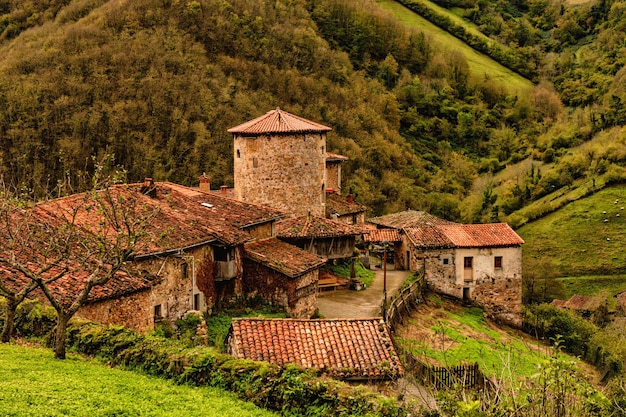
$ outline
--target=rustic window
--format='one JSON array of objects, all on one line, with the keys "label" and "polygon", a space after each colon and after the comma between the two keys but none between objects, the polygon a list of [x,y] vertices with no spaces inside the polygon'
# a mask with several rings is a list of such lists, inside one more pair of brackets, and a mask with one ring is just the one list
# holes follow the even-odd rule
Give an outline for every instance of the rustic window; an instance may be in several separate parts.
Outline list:
[{"label": "rustic window", "polygon": [[236,151],[237,158],[238,158],[242,157],[240,155],[240,151],[238,148]]},{"label": "rustic window", "polygon": [[162,321],[163,320],[161,304],[154,306],[154,322],[157,323]]},{"label": "rustic window", "polygon": [[473,266],[473,257],[465,257],[464,260],[464,268],[472,268]]},{"label": "rustic window", "polygon": [[212,248],[214,249],[214,260],[217,261],[224,262],[233,261],[234,259],[234,252],[233,248],[216,246],[216,247]]},{"label": "rustic window", "polygon": [[181,276],[183,279],[187,278],[188,274],[188,266],[187,262],[183,262],[180,266]]},{"label": "rustic window", "polygon": [[502,256],[495,256],[494,259],[494,267],[497,268],[502,268]]},{"label": "rustic window", "polygon": [[193,299],[193,309],[195,310],[199,310],[200,300],[200,294],[194,294]]},{"label": "rustic window", "polygon": [[442,261],[443,265],[449,265],[449,258],[443,258]]}]

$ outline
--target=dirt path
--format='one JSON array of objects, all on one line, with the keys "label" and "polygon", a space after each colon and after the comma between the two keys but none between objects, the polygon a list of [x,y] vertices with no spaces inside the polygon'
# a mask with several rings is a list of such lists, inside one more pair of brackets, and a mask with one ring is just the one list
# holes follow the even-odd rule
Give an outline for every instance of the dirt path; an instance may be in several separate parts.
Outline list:
[{"label": "dirt path", "polygon": [[[345,290],[325,291],[321,292],[318,298],[318,308],[321,315],[325,318],[357,318],[376,317],[380,316],[380,307],[383,299],[384,275],[383,270],[379,268],[374,268],[376,275],[371,286],[361,291]],[[391,269],[388,267],[386,275],[386,280],[387,298],[389,299],[402,284],[411,274],[411,272]]]}]

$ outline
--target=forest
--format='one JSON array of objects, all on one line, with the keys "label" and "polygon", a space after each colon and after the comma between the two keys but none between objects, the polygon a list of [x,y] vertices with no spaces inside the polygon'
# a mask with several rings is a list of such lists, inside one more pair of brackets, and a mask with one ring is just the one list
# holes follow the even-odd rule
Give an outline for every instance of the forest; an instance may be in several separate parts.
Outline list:
[{"label": "forest", "polygon": [[[212,185],[232,185],[232,139],[226,129],[278,107],[332,127],[327,148],[350,158],[344,165],[344,186],[375,215],[409,208],[428,211],[451,220],[470,222],[504,220],[523,225],[529,216],[509,218],[514,212],[558,188],[567,187],[580,178],[598,177],[598,185],[623,180],[625,151],[621,127],[626,114],[620,103],[626,100],[623,45],[625,1],[604,1],[573,7],[558,1],[528,0],[490,2],[439,1],[469,22],[498,50],[533,59],[510,61],[512,70],[531,77],[532,88],[518,89],[471,71],[462,51],[450,51],[420,30],[403,24],[372,0],[185,1],[167,0],[110,1],[90,0],[0,1],[0,172],[5,183],[31,196],[59,195],[87,188],[79,179],[94,169],[94,160],[105,154],[114,155],[116,165],[126,170],[129,182],[149,177],[193,186],[204,171],[212,177]],[[613,139],[611,146],[587,145],[608,132]],[[511,170],[526,162],[526,171]]]}]

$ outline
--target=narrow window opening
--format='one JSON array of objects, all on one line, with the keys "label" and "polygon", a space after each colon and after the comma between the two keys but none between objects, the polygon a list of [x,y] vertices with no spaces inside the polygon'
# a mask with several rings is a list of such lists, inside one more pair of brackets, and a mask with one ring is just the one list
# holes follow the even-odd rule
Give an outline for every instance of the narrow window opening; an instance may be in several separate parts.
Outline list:
[{"label": "narrow window opening", "polygon": [[502,268],[502,256],[498,256],[494,257],[494,267],[497,268]]},{"label": "narrow window opening", "polygon": [[200,294],[194,294],[193,299],[193,309],[195,310],[199,310],[200,300]]},{"label": "narrow window opening", "polygon": [[257,157],[253,157],[253,166],[254,168],[258,168],[258,161]]},{"label": "narrow window opening", "polygon": [[236,153],[237,158],[240,158],[241,157],[240,152],[239,148],[238,150],[237,148]]},{"label": "narrow window opening", "polygon": [[181,274],[181,278],[183,279],[187,278],[188,274],[188,266],[187,262],[183,262],[180,267]]},{"label": "narrow window opening", "polygon": [[163,320],[161,304],[154,306],[154,321],[155,323],[159,323]]}]

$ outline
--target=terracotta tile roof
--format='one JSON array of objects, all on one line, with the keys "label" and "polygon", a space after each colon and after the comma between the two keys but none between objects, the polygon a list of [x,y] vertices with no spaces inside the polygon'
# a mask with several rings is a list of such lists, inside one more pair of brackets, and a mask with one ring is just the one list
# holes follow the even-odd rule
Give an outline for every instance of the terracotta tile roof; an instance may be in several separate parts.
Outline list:
[{"label": "terracotta tile roof", "polygon": [[467,248],[517,246],[524,243],[523,239],[512,230],[508,224],[504,223],[496,223],[492,224],[445,224],[428,227],[407,228],[403,230],[407,236],[415,245],[420,247],[443,248]]},{"label": "terracotta tile roof", "polygon": [[328,193],[326,196],[326,216],[330,218],[334,215],[338,215],[340,216],[365,212],[367,207],[353,200],[352,197],[347,197],[334,193]]},{"label": "terracotta tile roof", "polygon": [[266,114],[244,123],[232,128],[228,129],[228,132],[244,136],[253,136],[277,133],[302,133],[325,132],[333,130],[328,127],[292,114],[277,108],[266,113]]},{"label": "terracotta tile roof", "polygon": [[398,230],[396,229],[376,229],[368,232],[362,237],[365,242],[400,242],[402,239]]},{"label": "terracotta tile roof", "polygon": [[333,237],[356,236],[362,234],[362,228],[349,225],[327,219],[320,218],[320,217],[304,215],[279,221],[276,225],[276,233],[279,238],[312,238]]},{"label": "terracotta tile roof", "polygon": [[410,227],[430,226],[444,224],[455,224],[455,223],[442,219],[425,212],[421,211],[408,210],[405,211],[368,219],[367,221],[376,225],[400,229]]},{"label": "terracotta tile roof", "polygon": [[343,155],[327,152],[326,155],[326,160],[327,162],[340,161],[338,162],[349,160],[349,158]]},{"label": "terracotta tile roof", "polygon": [[[141,193],[142,184],[120,185],[109,188],[107,195],[104,191],[98,192],[104,201],[108,200],[129,206],[129,202],[136,198],[138,204],[131,206],[137,219],[150,214],[150,220],[135,250],[135,256],[147,256],[183,249],[204,243],[213,242],[228,245],[242,244],[253,238],[241,228],[276,219],[284,215],[280,211],[209,194],[171,183],[155,183],[152,196]],[[98,230],[100,220],[92,194],[82,193],[37,204],[30,212],[32,221],[36,224],[56,225],[61,223],[62,216],[68,216],[73,208],[77,208],[75,224],[85,230]],[[136,264],[130,261],[126,267],[129,271],[117,273],[116,278],[103,286],[94,288],[90,295],[90,301],[113,297],[147,289],[152,285],[151,278],[133,269]],[[71,300],[88,278],[86,269],[76,264],[68,264],[69,274],[50,286],[61,300]],[[48,261],[42,258],[44,250],[39,249],[30,251],[23,248],[19,251],[19,256],[24,256],[23,262],[30,261],[29,268],[37,270]],[[5,267],[0,272],[14,286],[27,285],[26,277]],[[295,271],[305,262],[300,259],[312,254],[292,247],[298,255]],[[1,244],[1,240],[9,235],[0,231],[0,253],[9,246]]]},{"label": "terracotta tile roof", "polygon": [[[152,217],[143,237],[136,248],[136,255],[146,255],[181,249],[208,242],[215,241],[227,245],[235,245],[251,240],[250,235],[242,229],[248,226],[280,218],[284,214],[277,210],[257,205],[245,203],[217,195],[202,193],[197,190],[171,183],[164,182],[155,184],[153,197],[140,193],[142,184],[135,184],[112,187],[108,190],[114,199],[120,201],[124,199],[139,198],[136,211],[138,217],[152,213]],[[43,210],[57,212],[85,203],[85,194],[77,194],[64,198],[52,200],[37,206]],[[96,227],[100,219],[91,212],[80,209],[76,222],[82,227]]]},{"label": "terracotta tile roof", "polygon": [[563,308],[566,302],[565,300],[555,299],[550,303],[550,304],[560,308]]},{"label": "terracotta tile roof", "polygon": [[574,295],[569,300],[564,303],[563,307],[566,308],[579,311],[594,311],[604,304],[605,300],[601,297]]},{"label": "terracotta tile roof", "polygon": [[325,259],[274,238],[258,240],[244,244],[244,254],[246,258],[253,260],[292,278],[295,278],[321,266],[325,263]]},{"label": "terracotta tile roof", "polygon": [[397,378],[403,374],[403,369],[384,321],[380,318],[319,320],[275,319],[241,319],[233,319],[229,333],[231,354],[237,357],[283,365],[293,363],[321,370],[337,378],[348,379],[380,379]]},{"label": "terracotta tile roof", "polygon": [[520,245],[525,242],[507,223],[494,223],[492,224],[458,224],[442,225],[438,227],[452,243],[455,247],[491,247]]},{"label": "terracotta tile roof", "polygon": [[[129,294],[149,289],[156,278],[137,271],[119,271],[105,285],[93,287],[89,294],[88,303]],[[62,265],[71,271],[55,282],[49,284],[48,287],[58,301],[63,304],[69,306],[75,299],[89,277],[83,266],[75,262],[64,261]],[[4,265],[0,265],[0,273],[3,283],[14,291],[18,292],[30,284],[30,279],[17,270]],[[26,257],[32,258],[33,262],[21,261],[34,271],[41,269],[42,265],[38,264],[38,260],[34,254],[30,254]],[[51,278],[57,275],[61,270],[61,265],[41,275],[44,279]],[[31,293],[38,298],[45,298],[44,294],[39,290]],[[8,256],[3,252],[2,257]]]}]

